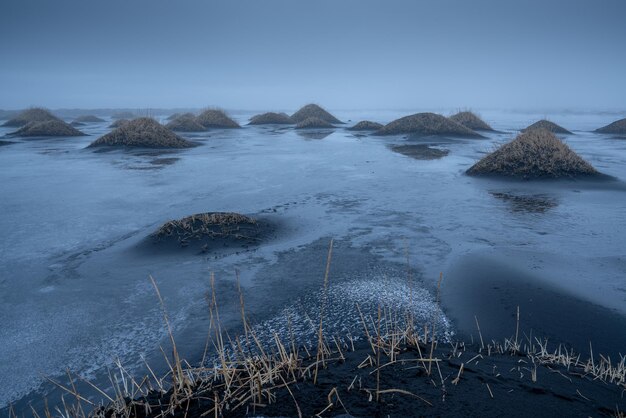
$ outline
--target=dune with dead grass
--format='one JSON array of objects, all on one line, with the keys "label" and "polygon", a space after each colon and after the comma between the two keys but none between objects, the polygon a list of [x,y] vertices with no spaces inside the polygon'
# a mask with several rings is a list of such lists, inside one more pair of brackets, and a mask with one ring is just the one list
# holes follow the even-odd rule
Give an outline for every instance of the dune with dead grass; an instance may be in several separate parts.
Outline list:
[{"label": "dune with dead grass", "polygon": [[21,127],[33,122],[57,121],[61,121],[61,119],[52,114],[49,110],[42,108],[35,107],[24,110],[17,115],[5,122],[2,126],[11,127]]},{"label": "dune with dead grass", "polygon": [[186,132],[199,132],[204,131],[207,129],[198,122],[195,115],[191,113],[186,113],[180,115],[174,119],[165,126],[173,131]]},{"label": "dune with dead grass", "polygon": [[376,132],[379,135],[387,135],[410,134],[421,136],[452,136],[474,138],[483,137],[474,131],[450,119],[438,114],[430,113],[418,113],[394,120]]},{"label": "dune with dead grass", "polygon": [[217,109],[207,109],[202,112],[196,117],[196,122],[208,129],[213,128],[240,128],[240,125],[227,115],[223,110]]},{"label": "dune with dead grass", "polygon": [[462,111],[450,116],[450,119],[472,130],[477,131],[493,131],[492,127],[471,111]]},{"label": "dune with dead grass", "polygon": [[248,124],[251,125],[263,125],[270,124],[281,125],[294,124],[294,122],[288,114],[284,113],[269,112],[257,115],[256,115],[251,118]]},{"label": "dune with dead grass", "polygon": [[154,148],[187,148],[195,146],[193,142],[183,139],[153,119],[149,118],[139,118],[123,123],[120,127],[94,141],[89,147],[131,147]]},{"label": "dune with dead grass", "polygon": [[357,123],[353,126],[352,127],[348,127],[347,130],[356,131],[377,131],[381,129],[384,125],[379,123],[366,120]]},{"label": "dune with dead grass", "polygon": [[340,124],[344,122],[342,122],[330,113],[318,105],[316,104],[307,104],[291,115],[291,119],[296,123],[300,123],[309,118],[317,118],[325,121],[331,124]]},{"label": "dune with dead grass", "polygon": [[297,123],[295,129],[324,129],[335,128],[332,124],[325,120],[321,119],[317,117],[309,117]]},{"label": "dune with dead grass", "polygon": [[555,123],[545,119],[536,122],[523,129],[522,132],[526,132],[532,130],[546,130],[553,133],[562,134],[573,134],[568,130]]},{"label": "dune with dead grass", "polygon": [[473,175],[486,175],[512,177],[523,179],[562,178],[571,178],[595,176],[600,174],[594,167],[579,156],[551,132],[543,129],[533,129],[521,134],[511,141],[485,157],[468,169],[466,174]]},{"label": "dune with dead grass", "polygon": [[16,131],[9,134],[9,136],[32,137],[48,137],[55,136],[53,137],[76,136],[84,136],[85,134],[69,124],[61,120],[46,120],[48,121],[30,122]]},{"label": "dune with dead grass", "polygon": [[596,129],[595,132],[602,133],[611,134],[626,135],[626,118],[624,118],[611,123],[601,128]]}]

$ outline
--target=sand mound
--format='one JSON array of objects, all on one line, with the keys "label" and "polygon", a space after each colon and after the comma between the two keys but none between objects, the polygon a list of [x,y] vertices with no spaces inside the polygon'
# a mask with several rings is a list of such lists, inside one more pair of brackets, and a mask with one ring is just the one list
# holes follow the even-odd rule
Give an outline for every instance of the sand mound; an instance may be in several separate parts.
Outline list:
[{"label": "sand mound", "polygon": [[626,118],[615,121],[610,124],[596,130],[595,132],[601,133],[618,134],[622,135],[626,133]]},{"label": "sand mound", "polygon": [[153,119],[149,118],[138,118],[123,124],[111,132],[101,137],[92,143],[89,147],[109,146],[126,147],[165,148],[186,148],[194,146],[195,144],[180,137]]},{"label": "sand mound", "polygon": [[478,162],[466,171],[469,175],[491,175],[513,177],[524,179],[547,178],[568,178],[598,175],[599,173],[588,163],[580,157],[550,131],[544,130],[531,130],[517,136],[514,140],[504,145]]},{"label": "sand mound", "polygon": [[12,127],[19,127],[24,126],[32,122],[57,121],[62,121],[47,110],[43,108],[31,108],[21,112],[16,116],[4,123],[3,126]]},{"label": "sand mound", "polygon": [[320,129],[335,128],[332,124],[322,119],[315,117],[310,117],[300,122],[296,125],[296,129],[309,129],[316,128]]},{"label": "sand mound", "polygon": [[83,115],[85,116],[80,116],[75,119],[74,122],[83,123],[95,123],[104,122],[105,120],[93,115]]},{"label": "sand mound", "polygon": [[309,104],[296,111],[291,117],[294,123],[299,123],[309,118],[318,118],[323,120],[331,124],[338,124],[343,123],[331,114],[319,106],[315,104]]},{"label": "sand mound", "polygon": [[532,130],[542,129],[554,133],[567,134],[571,134],[573,133],[564,128],[550,121],[544,119],[534,123],[522,130],[522,132],[526,132]]},{"label": "sand mound", "polygon": [[294,123],[290,117],[290,116],[285,113],[266,112],[268,113],[265,113],[253,116],[250,120],[249,125],[279,124],[292,124]]},{"label": "sand mound", "polygon": [[451,116],[450,119],[470,129],[475,130],[494,131],[489,125],[476,115],[474,113],[467,111],[463,111]]},{"label": "sand mound", "polygon": [[109,128],[118,128],[129,122],[129,120],[127,119],[118,119],[111,124],[110,123]]},{"label": "sand mound", "polygon": [[467,137],[482,137],[481,135],[462,125],[443,116],[432,113],[418,113],[392,121],[377,132],[377,134],[382,135],[413,134],[422,136],[439,135],[443,135]]},{"label": "sand mound", "polygon": [[383,125],[379,123],[365,120],[359,122],[353,126],[346,129],[356,131],[377,131],[384,127],[383,126]]},{"label": "sand mound", "polygon": [[197,122],[195,115],[189,113],[179,115],[179,116],[168,123],[166,127],[174,131],[187,132],[199,132],[204,131],[207,129]]},{"label": "sand mound", "polygon": [[206,128],[240,128],[240,125],[228,116],[224,111],[216,109],[207,109],[202,112],[196,119],[199,124]]},{"label": "sand mound", "polygon": [[114,119],[131,119],[135,118],[135,114],[129,111],[120,111],[122,112],[117,112],[113,114],[112,114],[111,118]]},{"label": "sand mound", "polygon": [[11,136],[31,137],[52,136],[84,136],[85,134],[68,124],[60,120],[47,120],[49,121],[37,122],[31,122],[16,131],[9,134]]},{"label": "sand mound", "polygon": [[152,238],[157,242],[164,242],[175,243],[181,246],[200,245],[203,250],[207,250],[209,246],[222,246],[230,244],[249,245],[258,244],[262,237],[262,227],[255,219],[237,213],[221,212],[209,212],[197,214],[177,220],[168,221],[152,234]]}]

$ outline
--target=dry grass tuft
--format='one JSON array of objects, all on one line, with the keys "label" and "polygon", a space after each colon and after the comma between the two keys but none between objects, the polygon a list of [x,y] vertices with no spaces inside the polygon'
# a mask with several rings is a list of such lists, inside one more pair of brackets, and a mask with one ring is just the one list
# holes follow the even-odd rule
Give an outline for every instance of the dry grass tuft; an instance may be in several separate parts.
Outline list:
[{"label": "dry grass tuft", "polygon": [[618,134],[622,135],[626,134],[626,118],[624,118],[611,123],[601,128],[595,130],[595,132],[602,133],[614,134]]},{"label": "dry grass tuft", "polygon": [[470,129],[474,130],[493,131],[490,125],[483,121],[482,119],[472,112],[468,111],[463,111],[457,113],[449,118],[450,119]]},{"label": "dry grass tuft", "polygon": [[295,128],[298,129],[311,129],[316,128],[320,129],[335,128],[332,124],[322,119],[315,117],[310,117],[305,119],[297,124]]},{"label": "dry grass tuft", "polygon": [[178,136],[168,129],[153,119],[149,118],[139,118],[124,123],[118,128],[94,141],[89,147],[111,146],[116,147],[132,147],[155,148],[187,148],[195,146],[195,144]]},{"label": "dry grass tuft", "polygon": [[249,239],[250,237],[243,235],[242,227],[247,226],[253,226],[257,224],[256,220],[251,218],[237,213],[223,212],[211,212],[192,215],[178,220],[168,221],[157,230],[153,235],[156,239],[163,239],[171,237],[175,237],[180,243],[186,243],[195,240],[200,240],[204,238],[224,238]]},{"label": "dry grass tuft", "polygon": [[546,130],[530,130],[520,135],[515,139],[485,157],[467,170],[467,174],[474,175],[498,175],[526,179],[549,178],[568,178],[598,175],[598,172],[552,133]]},{"label": "dry grass tuft", "polygon": [[269,112],[253,116],[250,120],[249,125],[254,125],[277,124],[293,124],[294,122],[288,114],[284,113]]},{"label": "dry grass tuft", "polygon": [[466,137],[482,137],[481,135],[462,125],[443,116],[432,113],[417,113],[392,121],[377,132],[378,135],[416,134],[421,136],[444,135]]},{"label": "dry grass tuft", "polygon": [[84,136],[85,134],[72,126],[61,120],[46,120],[48,121],[34,122],[30,122],[18,130],[9,134],[10,136],[33,137],[56,136]]},{"label": "dry grass tuft", "polygon": [[353,126],[346,129],[356,131],[376,131],[380,130],[383,126],[383,125],[379,123],[366,120],[359,122]]},{"label": "dry grass tuft", "polygon": [[290,117],[295,123],[299,123],[309,118],[318,118],[330,124],[338,124],[342,123],[341,121],[320,106],[316,104],[308,104],[301,108]]},{"label": "dry grass tuft", "polygon": [[206,128],[240,128],[240,125],[228,116],[223,110],[215,109],[207,109],[202,112],[196,117],[196,122]]},{"label": "dry grass tuft", "polygon": [[566,134],[573,134],[570,131],[560,126],[553,122],[544,119],[534,123],[530,125],[526,128],[521,131],[525,132],[533,130],[546,130],[553,133]]},{"label": "dry grass tuft", "polygon": [[61,121],[58,117],[54,116],[49,110],[42,108],[35,108],[30,108],[23,111],[16,116],[4,123],[3,126],[10,127],[21,127],[33,122]]}]

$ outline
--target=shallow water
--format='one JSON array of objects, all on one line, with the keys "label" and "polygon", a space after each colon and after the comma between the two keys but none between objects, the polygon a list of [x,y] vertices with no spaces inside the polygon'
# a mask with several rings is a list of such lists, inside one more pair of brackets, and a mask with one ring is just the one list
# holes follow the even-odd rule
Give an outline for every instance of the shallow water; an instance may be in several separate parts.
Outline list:
[{"label": "shallow water", "polygon": [[[161,313],[149,275],[157,281],[173,325],[179,348],[187,358],[198,360],[204,348],[209,318],[206,299],[212,272],[225,329],[239,330],[239,297],[236,290],[235,269],[239,269],[248,314],[256,325],[270,329],[283,330],[285,314],[303,317],[298,326],[307,327],[306,313],[315,311],[323,281],[329,240],[335,238],[329,288],[337,291],[328,332],[343,333],[355,325],[345,318],[359,304],[373,308],[379,300],[392,303],[411,286],[417,296],[409,302],[419,319],[433,318],[435,284],[442,271],[444,294],[455,296],[454,283],[472,276],[467,260],[487,254],[495,262],[487,274],[498,275],[515,268],[516,275],[546,282],[554,291],[626,316],[626,141],[587,132],[619,118],[615,115],[561,113],[546,116],[576,133],[566,138],[568,144],[601,171],[619,179],[610,183],[578,182],[513,182],[466,177],[463,172],[483,155],[544,114],[485,111],[481,115],[501,133],[488,134],[486,139],[423,139],[418,142],[449,150],[449,155],[437,160],[417,160],[391,151],[388,144],[419,143],[402,137],[359,137],[341,127],[331,132],[298,132],[286,128],[256,127],[183,135],[202,144],[196,148],[162,154],[139,152],[94,152],[83,148],[107,130],[109,122],[81,127],[89,137],[20,140],[0,148],[0,230],[5,231],[0,243],[0,379],[6,383],[0,390],[0,407],[15,401],[40,387],[43,375],[56,377],[67,368],[103,384],[102,374],[118,356],[123,363],[138,369],[143,357],[160,368],[160,345],[167,346]],[[148,256],[136,247],[164,221],[206,211],[232,211],[268,217],[280,225],[276,237],[252,251],[201,256],[185,251]],[[396,111],[336,111],[339,119],[386,121],[411,113]],[[444,300],[444,314],[438,318],[450,333],[460,324],[449,324]],[[233,115],[243,124],[253,113]],[[569,341],[567,329],[554,337]],[[606,333],[620,333],[624,330],[606,329]],[[0,136],[12,130],[0,127]],[[607,349],[624,352],[619,346]]]}]

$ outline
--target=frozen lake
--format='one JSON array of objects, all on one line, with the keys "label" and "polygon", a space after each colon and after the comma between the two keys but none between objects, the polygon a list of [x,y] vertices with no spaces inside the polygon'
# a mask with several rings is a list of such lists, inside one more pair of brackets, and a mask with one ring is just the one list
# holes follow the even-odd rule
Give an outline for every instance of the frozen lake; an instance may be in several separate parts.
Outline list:
[{"label": "frozen lake", "polygon": [[[162,154],[117,151],[97,152],[83,148],[108,130],[109,122],[81,127],[89,137],[20,140],[0,148],[0,228],[5,234],[0,240],[0,381],[0,408],[42,388],[43,376],[60,377],[66,368],[98,381],[116,358],[139,371],[142,357],[161,368],[160,345],[167,345],[160,308],[148,276],[153,275],[163,295],[182,354],[191,361],[199,359],[205,344],[209,317],[206,298],[213,272],[225,328],[238,330],[239,301],[234,272],[239,269],[248,312],[254,323],[280,329],[285,312],[297,319],[305,337],[307,331],[306,312],[317,308],[330,238],[335,240],[330,278],[333,299],[330,330],[339,334],[352,330],[356,302],[370,308],[380,302],[409,307],[421,318],[431,320],[435,307],[433,289],[442,271],[443,313],[437,314],[446,331],[464,334],[472,332],[464,318],[482,314],[495,337],[502,338],[503,322],[492,318],[502,314],[506,323],[521,303],[522,326],[585,350],[590,337],[606,352],[626,352],[623,318],[626,314],[626,140],[588,132],[624,116],[605,114],[542,114],[484,111],[480,115],[500,133],[486,133],[487,139],[407,139],[400,137],[356,136],[341,126],[323,138],[284,128],[250,126],[183,136],[202,143],[196,148]],[[615,182],[515,182],[467,177],[463,172],[482,156],[515,136],[518,130],[545,116],[574,132],[565,142],[600,171],[617,178]],[[138,244],[167,220],[208,211],[231,211],[273,219],[280,227],[275,238],[253,250],[201,256],[188,251],[152,256],[137,250]],[[541,305],[524,305],[534,292],[575,301],[561,306],[570,321],[590,306],[605,321],[604,326],[583,321],[541,328],[552,316],[547,298]],[[437,160],[417,160],[391,151],[388,145],[422,141],[450,152]],[[364,118],[385,123],[412,111],[335,111],[338,119],[355,122]],[[514,276],[537,285],[511,296],[497,290]],[[234,118],[243,124],[254,113],[234,113]],[[407,280],[407,257],[414,281]],[[0,127],[0,136],[14,129]],[[415,294],[407,300],[408,287]]]}]

